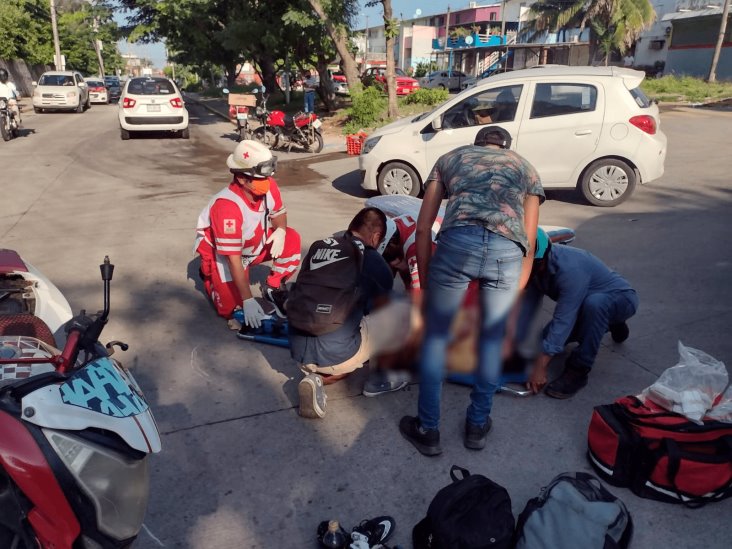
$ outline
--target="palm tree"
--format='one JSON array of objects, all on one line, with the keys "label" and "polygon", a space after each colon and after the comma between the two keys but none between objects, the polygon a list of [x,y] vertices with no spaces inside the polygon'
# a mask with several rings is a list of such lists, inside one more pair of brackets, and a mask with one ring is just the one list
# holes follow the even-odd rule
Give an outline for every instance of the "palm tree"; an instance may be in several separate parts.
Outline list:
[{"label": "palm tree", "polygon": [[604,52],[606,65],[611,50],[618,49],[622,54],[636,41],[641,32],[655,20],[656,14],[649,0],[540,0],[530,7],[535,18],[526,25],[529,42],[543,32],[557,32],[579,27],[580,32],[589,25],[590,31],[591,60],[593,60],[598,49]]}]

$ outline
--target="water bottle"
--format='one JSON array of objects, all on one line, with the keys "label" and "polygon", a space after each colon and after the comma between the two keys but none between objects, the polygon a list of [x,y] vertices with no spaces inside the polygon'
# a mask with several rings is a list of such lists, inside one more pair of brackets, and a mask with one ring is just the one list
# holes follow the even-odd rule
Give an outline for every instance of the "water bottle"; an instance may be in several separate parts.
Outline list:
[{"label": "water bottle", "polygon": [[333,549],[344,549],[349,539],[347,534],[336,520],[333,520],[328,522],[328,528],[322,537],[321,544],[324,548]]}]

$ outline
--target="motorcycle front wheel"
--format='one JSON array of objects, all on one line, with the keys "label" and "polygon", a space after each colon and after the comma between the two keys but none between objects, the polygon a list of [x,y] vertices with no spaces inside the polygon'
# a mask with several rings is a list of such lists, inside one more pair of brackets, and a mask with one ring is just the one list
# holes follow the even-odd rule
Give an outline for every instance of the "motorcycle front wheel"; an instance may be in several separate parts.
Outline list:
[{"label": "motorcycle front wheel", "polygon": [[0,133],[2,137],[3,141],[8,141],[12,138],[11,131],[9,125],[9,119],[5,114],[0,117]]},{"label": "motorcycle front wheel", "polygon": [[270,149],[276,148],[279,138],[278,134],[273,130],[268,127],[266,128],[262,126],[255,129],[253,133],[253,139],[261,143]]},{"label": "motorcycle front wheel", "polygon": [[317,153],[321,152],[324,146],[324,142],[321,134],[317,131],[314,131],[312,137],[313,138],[308,140],[307,149],[310,152]]}]

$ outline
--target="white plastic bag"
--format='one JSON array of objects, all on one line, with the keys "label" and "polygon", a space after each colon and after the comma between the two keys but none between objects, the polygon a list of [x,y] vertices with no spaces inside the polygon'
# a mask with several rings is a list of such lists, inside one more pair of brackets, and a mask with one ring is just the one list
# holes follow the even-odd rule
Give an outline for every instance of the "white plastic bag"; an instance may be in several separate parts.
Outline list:
[{"label": "white plastic bag", "polygon": [[693,422],[701,424],[702,419],[711,408],[718,396],[724,391],[728,384],[728,375],[725,365],[704,352],[684,345],[679,340],[678,347],[680,358],[678,364],[664,371],[655,383],[643,391],[642,397],[647,398],[668,410],[683,415]]},{"label": "white plastic bag", "polygon": [[727,423],[732,423],[732,385],[725,392],[720,400],[707,415],[708,418]]}]

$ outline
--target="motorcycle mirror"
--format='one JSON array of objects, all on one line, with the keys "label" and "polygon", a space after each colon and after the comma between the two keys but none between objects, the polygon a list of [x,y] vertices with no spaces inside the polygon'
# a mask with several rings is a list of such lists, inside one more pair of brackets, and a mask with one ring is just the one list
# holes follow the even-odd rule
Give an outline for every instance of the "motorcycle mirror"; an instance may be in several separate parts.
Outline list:
[{"label": "motorcycle mirror", "polygon": [[223,88],[222,91],[224,95],[225,93],[225,95],[230,93],[229,89],[227,88]]}]

